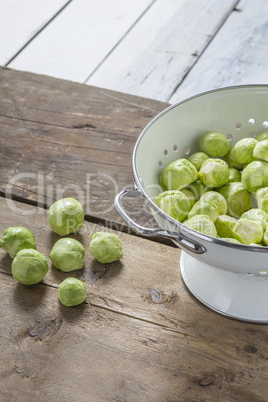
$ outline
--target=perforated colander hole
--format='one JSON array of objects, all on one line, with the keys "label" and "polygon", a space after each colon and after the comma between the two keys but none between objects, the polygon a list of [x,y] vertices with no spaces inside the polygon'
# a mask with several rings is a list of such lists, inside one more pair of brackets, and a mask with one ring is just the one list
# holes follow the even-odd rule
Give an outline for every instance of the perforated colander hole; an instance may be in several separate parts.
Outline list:
[{"label": "perforated colander hole", "polygon": [[246,273],[246,276],[253,276],[253,273]]},{"label": "perforated colander hole", "polygon": [[163,167],[163,165],[162,161],[159,161],[158,164],[160,167]]},{"label": "perforated colander hole", "polygon": [[264,128],[268,128],[268,121],[263,121],[262,125],[263,125]]},{"label": "perforated colander hole", "polygon": [[232,136],[231,134],[227,134],[226,137],[228,141],[231,141],[233,137]]},{"label": "perforated colander hole", "polygon": [[178,151],[178,146],[175,144],[173,147],[173,149],[175,152]]},{"label": "perforated colander hole", "polygon": [[184,154],[187,155],[190,153],[190,149],[187,147],[185,148],[184,149]]},{"label": "perforated colander hole", "polygon": [[254,118],[250,118],[248,121],[249,126],[250,125],[254,125],[255,123],[255,119]]},{"label": "perforated colander hole", "polygon": [[164,151],[164,155],[167,156],[168,156],[168,150],[165,149]]},{"label": "perforated colander hole", "polygon": [[259,273],[262,275],[267,275],[267,271],[260,271]]},{"label": "perforated colander hole", "polygon": [[240,123],[236,123],[235,128],[236,130],[240,130],[242,126]]},{"label": "perforated colander hole", "polygon": [[256,134],[252,132],[253,133],[250,133],[249,137],[252,138],[253,138],[257,135]]}]

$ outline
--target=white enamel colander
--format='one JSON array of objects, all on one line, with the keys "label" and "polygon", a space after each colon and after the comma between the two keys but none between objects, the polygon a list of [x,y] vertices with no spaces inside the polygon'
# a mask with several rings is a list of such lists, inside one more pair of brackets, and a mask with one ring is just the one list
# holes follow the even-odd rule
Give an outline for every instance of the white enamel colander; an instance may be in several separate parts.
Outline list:
[{"label": "white enamel colander", "polygon": [[[154,118],[145,128],[138,139],[134,149],[132,164],[135,183],[135,189],[122,191],[115,199],[115,208],[128,225],[135,231],[146,236],[160,236],[171,238],[182,250],[180,264],[182,277],[187,288],[203,303],[218,312],[230,317],[253,322],[268,323],[268,247],[264,247],[241,245],[223,241],[200,233],[181,224],[163,212],[155,203],[155,198],[162,190],[159,183],[159,178],[166,166],[171,162],[177,159],[186,157],[199,150],[198,145],[200,136],[208,131],[216,131],[224,133],[232,146],[243,137],[254,137],[257,133],[268,130],[268,85],[249,85],[247,86],[231,87],[207,92],[190,98],[169,107]],[[130,218],[123,207],[122,202],[125,197],[137,197],[145,199],[151,208],[157,222],[161,229],[151,229],[140,226]]]}]

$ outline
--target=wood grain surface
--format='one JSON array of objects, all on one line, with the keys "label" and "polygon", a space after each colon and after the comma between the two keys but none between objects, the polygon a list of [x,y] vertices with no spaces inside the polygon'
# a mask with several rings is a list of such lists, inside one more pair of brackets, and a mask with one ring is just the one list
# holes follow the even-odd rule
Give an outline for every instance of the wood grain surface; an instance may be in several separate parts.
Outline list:
[{"label": "wood grain surface", "polygon": [[[113,206],[114,197],[120,191],[126,188],[133,188],[133,179],[131,162],[133,149],[139,135],[152,118],[165,108],[168,104],[127,95],[43,76],[37,76],[0,67],[0,125],[1,129],[0,188],[1,193],[43,207],[49,205],[57,199],[67,196],[74,196],[83,204],[86,214],[94,220],[114,222],[121,225],[121,221]],[[128,212],[141,208],[131,203]]]},{"label": "wood grain surface", "polygon": [[[67,274],[55,269],[49,259],[50,250],[59,237],[52,232],[48,225],[46,209],[42,212],[35,207],[0,197],[1,214],[0,231],[11,225],[26,226],[34,233],[38,250],[46,256],[49,262],[49,272],[42,283],[28,287],[17,283],[10,273],[12,259],[0,249],[1,325],[0,350],[1,400],[78,401],[233,401],[265,401],[267,396],[268,326],[246,323],[226,318],[208,309],[193,298],[183,285],[179,270],[180,250],[119,232],[125,255],[119,263],[101,264],[95,261],[90,254],[88,248],[92,234],[106,228],[87,222],[81,232],[73,236],[83,244],[86,252],[84,269]],[[58,301],[57,286],[67,276],[74,276],[83,280],[87,288],[87,300],[82,305],[72,308],[65,307]]]},{"label": "wood grain surface", "polygon": [[218,88],[237,85],[258,84],[268,84],[268,69],[267,58],[263,56],[268,52],[268,27],[267,23],[268,7],[268,2],[264,0],[240,0],[236,9],[230,16],[201,57],[169,100],[172,104],[176,102],[198,93]]}]

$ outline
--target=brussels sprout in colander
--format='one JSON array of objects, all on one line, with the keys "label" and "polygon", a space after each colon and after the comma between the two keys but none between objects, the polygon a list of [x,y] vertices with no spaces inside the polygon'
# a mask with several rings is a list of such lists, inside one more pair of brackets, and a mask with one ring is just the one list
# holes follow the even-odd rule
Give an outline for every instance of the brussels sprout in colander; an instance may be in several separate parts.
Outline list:
[{"label": "brussels sprout in colander", "polygon": [[253,151],[253,156],[254,158],[263,160],[267,162],[268,162],[268,140],[263,140],[259,142],[258,142]]},{"label": "brussels sprout in colander", "polygon": [[256,139],[252,138],[243,138],[234,145],[234,155],[238,163],[249,163],[253,161],[255,159],[253,155],[254,149],[258,142]]},{"label": "brussels sprout in colander", "polygon": [[200,139],[199,144],[200,150],[207,154],[211,157],[219,157],[223,156],[227,154],[230,148],[230,144],[224,134],[217,132],[213,132],[212,131],[205,133]]},{"label": "brussels sprout in colander", "polygon": [[160,181],[162,186],[164,190],[179,190],[187,186],[196,180],[198,177],[197,169],[195,167],[188,159],[182,158],[170,163],[165,169],[161,177]]},{"label": "brussels sprout in colander", "polygon": [[189,198],[186,194],[181,191],[175,191],[167,191],[162,193],[156,198],[156,202],[159,207],[173,218],[181,222],[187,217],[190,211],[192,206],[191,202]]},{"label": "brussels sprout in colander", "polygon": [[208,158],[202,165],[200,170],[198,174],[199,179],[201,180],[204,185],[210,188],[214,188],[222,186],[229,181],[229,170],[228,166],[226,162],[220,159],[218,159]]}]

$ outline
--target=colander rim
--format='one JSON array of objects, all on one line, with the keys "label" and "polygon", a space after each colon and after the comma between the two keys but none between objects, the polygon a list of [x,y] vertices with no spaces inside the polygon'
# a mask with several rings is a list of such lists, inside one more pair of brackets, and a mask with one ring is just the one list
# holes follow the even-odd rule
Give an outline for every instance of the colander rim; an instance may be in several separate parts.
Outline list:
[{"label": "colander rim", "polygon": [[197,98],[217,92],[245,89],[266,89],[268,94],[268,84],[248,84],[244,85],[228,86],[206,91],[202,92],[196,94],[174,103],[166,108],[155,116],[144,128],[136,141],[132,155],[132,167],[135,184],[138,189],[149,204],[156,212],[162,218],[178,228],[180,233],[189,234],[207,242],[238,250],[243,250],[253,252],[264,253],[268,253],[268,246],[261,246],[263,247],[241,244],[233,243],[210,236],[197,231],[186,226],[171,217],[158,207],[156,203],[148,196],[141,183],[137,173],[136,162],[136,157],[139,145],[149,128],[160,118],[171,110],[185,103]]}]

